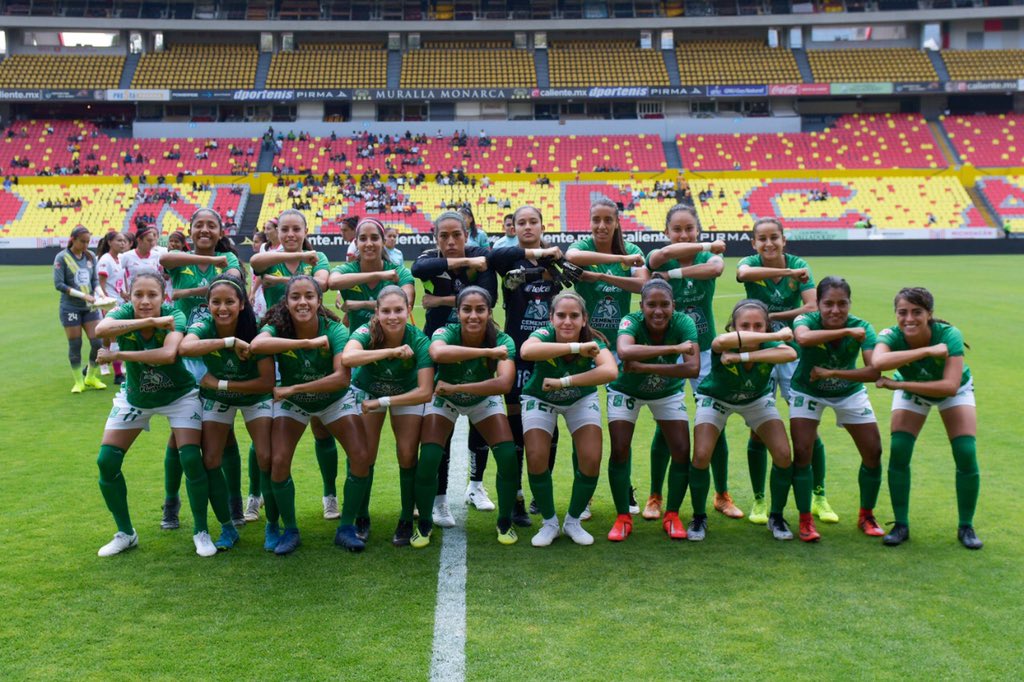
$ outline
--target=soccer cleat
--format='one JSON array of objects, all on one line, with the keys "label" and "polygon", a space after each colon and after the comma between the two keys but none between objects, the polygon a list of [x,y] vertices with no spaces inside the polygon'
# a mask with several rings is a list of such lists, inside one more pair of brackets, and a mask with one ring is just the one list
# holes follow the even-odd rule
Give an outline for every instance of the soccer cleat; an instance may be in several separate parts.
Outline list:
[{"label": "soccer cleat", "polygon": [[773,536],[776,540],[785,541],[793,540],[793,535],[781,513],[770,514],[767,521],[767,525]]},{"label": "soccer cleat", "polygon": [[98,367],[93,365],[89,367],[88,371],[84,379],[83,383],[85,387],[100,390],[106,389],[107,385],[100,380]]},{"label": "soccer cleat", "polygon": [[367,542],[370,534],[371,526],[371,519],[368,517],[357,517],[355,521],[356,531],[357,537],[364,542]]},{"label": "soccer cleat", "polygon": [[860,509],[857,527],[862,530],[864,534],[869,536],[878,537],[885,535],[884,531],[877,522],[873,514],[873,510],[869,509]]},{"label": "soccer cleat", "polygon": [[531,499],[530,505],[528,510],[530,515],[539,515],[540,513],[539,507],[535,499]]},{"label": "soccer cleat", "polygon": [[592,518],[591,503],[589,500],[587,504],[579,518],[580,521],[587,521]]},{"label": "soccer cleat", "polygon": [[338,504],[338,500],[336,495],[328,495],[322,497],[323,509],[323,519],[336,520],[340,518],[340,514]]},{"label": "soccer cleat", "polygon": [[909,525],[896,522],[893,525],[892,529],[884,536],[882,541],[884,545],[891,546],[897,546],[909,540]]},{"label": "soccer cleat", "polygon": [[445,528],[450,528],[455,527],[456,523],[452,514],[446,501],[435,499],[434,505],[432,511],[432,520],[435,525]]},{"label": "soccer cleat", "polygon": [[482,482],[477,482],[471,481],[467,488],[465,498],[466,504],[471,504],[479,511],[491,511],[495,510],[495,505],[490,499]]},{"label": "soccer cleat", "polygon": [[574,519],[567,515],[562,527],[562,533],[571,538],[576,544],[584,546],[592,545],[594,541],[593,536],[583,528],[580,522],[582,519]]},{"label": "soccer cleat", "polygon": [[417,525],[413,530],[409,543],[413,548],[420,549],[426,548],[430,544],[431,530],[424,534],[423,535]]},{"label": "soccer cleat", "polygon": [[679,516],[678,512],[667,512],[662,523],[663,529],[672,540],[682,540],[687,538],[687,532]]},{"label": "soccer cleat", "polygon": [[499,526],[497,529],[497,538],[499,543],[503,545],[512,545],[516,543],[518,539],[518,536],[514,528],[511,524],[508,529],[503,532]]},{"label": "soccer cleat", "polygon": [[755,497],[751,509],[748,519],[751,523],[762,525],[766,524],[768,521],[768,509],[766,501],[763,497],[759,498]]},{"label": "soccer cleat", "polygon": [[413,533],[413,522],[399,519],[392,540],[393,546],[399,547],[408,546]]},{"label": "soccer cleat", "polygon": [[975,550],[980,549],[984,546],[982,542],[977,536],[973,526],[969,525],[959,525],[957,535],[958,539],[965,548]]},{"label": "soccer cleat", "polygon": [[727,491],[723,493],[715,493],[714,500],[714,509],[729,518],[736,519],[744,518],[744,513],[736,506],[732,497]]},{"label": "soccer cleat", "polygon": [[642,518],[649,520],[656,520],[660,518],[662,513],[662,495],[653,492],[649,497],[642,512]]},{"label": "soccer cleat", "polygon": [[115,385],[119,386],[123,384],[125,380],[125,376],[124,375],[119,373],[120,374],[115,374],[115,378],[114,381]]},{"label": "soccer cleat", "polygon": [[265,532],[264,551],[274,552],[281,538],[281,533],[277,525],[268,522],[265,527]]},{"label": "soccer cleat", "polygon": [[631,486],[629,493],[629,513],[634,515],[640,513],[640,509],[635,495],[636,489]]},{"label": "soccer cleat", "polygon": [[162,508],[162,514],[161,529],[166,530],[171,530],[179,528],[179,513],[181,506],[181,502],[180,498],[167,498]]},{"label": "soccer cleat", "polygon": [[540,529],[531,539],[532,546],[537,547],[545,547],[551,545],[554,540],[558,538],[561,533],[558,522],[557,516],[545,520],[541,525]]},{"label": "soccer cleat", "polygon": [[821,537],[816,529],[814,521],[813,514],[809,513],[801,513],[799,520],[799,527],[798,531],[800,540],[806,542],[817,542]]},{"label": "soccer cleat", "polygon": [[218,551],[207,531],[201,531],[193,536],[197,555],[204,557],[210,557],[216,555]]},{"label": "soccer cleat", "polygon": [[526,509],[524,498],[520,497],[517,499],[511,516],[512,522],[515,526],[522,527],[528,527],[532,526],[532,521],[529,514]]},{"label": "soccer cleat", "polygon": [[246,521],[243,506],[243,501],[241,497],[233,497],[229,499],[229,508],[232,524],[237,528],[244,527]]},{"label": "soccer cleat", "polygon": [[260,496],[249,495],[246,502],[243,517],[246,522],[254,522],[259,520],[259,511],[263,502]]},{"label": "soccer cleat", "polygon": [[631,534],[633,525],[631,515],[627,514],[619,514],[616,519],[611,529],[608,533],[608,540],[614,542],[619,542],[623,541]]},{"label": "soccer cleat", "polygon": [[365,548],[365,544],[357,535],[356,528],[354,524],[339,525],[334,540],[335,545],[354,553],[362,552]]},{"label": "soccer cleat", "polygon": [[301,539],[298,529],[292,528],[286,528],[280,538],[277,545],[274,549],[274,553],[281,556],[289,554],[296,550],[301,544]]},{"label": "soccer cleat", "polygon": [[71,394],[78,394],[83,392],[85,387],[84,383],[84,379],[76,378],[75,382],[71,390]]},{"label": "soccer cleat", "polygon": [[694,515],[687,527],[686,532],[686,538],[688,541],[697,542],[703,541],[706,537],[707,531],[707,514]]},{"label": "soccer cleat", "polygon": [[811,513],[816,516],[822,521],[828,523],[836,523],[840,520],[838,514],[832,509],[824,495],[812,494]]},{"label": "soccer cleat", "polygon": [[112,540],[98,550],[98,557],[110,557],[138,546],[138,536],[134,529],[130,536],[122,532],[115,533]]},{"label": "soccer cleat", "polygon": [[230,524],[223,524],[220,535],[213,545],[219,550],[228,550],[232,548],[239,542],[240,538],[239,534],[234,525]]}]

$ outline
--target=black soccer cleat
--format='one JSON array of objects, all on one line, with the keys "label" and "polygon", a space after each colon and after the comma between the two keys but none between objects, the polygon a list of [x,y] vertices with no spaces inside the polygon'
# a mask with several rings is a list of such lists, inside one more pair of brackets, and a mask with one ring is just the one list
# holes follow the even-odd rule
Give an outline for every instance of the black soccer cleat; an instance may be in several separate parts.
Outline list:
[{"label": "black soccer cleat", "polygon": [[969,525],[962,525],[958,527],[957,536],[962,545],[968,549],[976,550],[983,548],[983,543],[977,536],[973,526]]},{"label": "black soccer cleat", "polygon": [[897,546],[909,540],[909,527],[907,524],[895,523],[889,533],[886,534],[883,538],[883,544],[889,546]]}]

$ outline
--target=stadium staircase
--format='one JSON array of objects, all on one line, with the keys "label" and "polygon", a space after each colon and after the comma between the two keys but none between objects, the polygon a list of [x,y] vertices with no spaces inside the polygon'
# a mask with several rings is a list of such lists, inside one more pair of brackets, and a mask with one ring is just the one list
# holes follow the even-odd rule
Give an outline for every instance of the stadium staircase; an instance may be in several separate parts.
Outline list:
[{"label": "stadium staircase", "polygon": [[988,225],[991,227],[1001,228],[1002,224],[996,215],[991,204],[985,195],[975,186],[970,186],[965,188],[968,195],[975,206]]},{"label": "stadium staircase", "polygon": [[263,149],[262,143],[260,146],[260,151],[256,171],[259,173],[270,173],[273,167],[276,154],[274,150]]},{"label": "stadium staircase", "polygon": [[545,49],[541,50],[539,49],[534,51],[534,56],[538,87],[541,88],[550,88],[550,77],[548,55],[548,50]]},{"label": "stadium staircase", "polygon": [[265,89],[266,83],[273,55],[271,52],[260,52],[257,64],[255,83],[255,89]]},{"label": "stadium staircase", "polygon": [[388,89],[395,90],[400,89],[400,82],[402,66],[402,52],[399,50],[389,50],[387,60],[387,75],[386,84]]},{"label": "stadium staircase", "polygon": [[807,83],[813,83],[814,79],[808,58],[805,50],[801,49],[793,49],[792,52],[795,58],[799,70],[804,82]]},{"label": "stadium staircase", "polygon": [[678,62],[674,50],[662,50],[662,55],[669,77],[671,86],[676,87],[681,87],[681,79]]},{"label": "stadium staircase", "polygon": [[119,82],[119,89],[130,89],[135,72],[141,58],[141,54],[137,53],[129,53],[126,59],[123,70]]},{"label": "stadium staircase", "polygon": [[678,169],[682,169],[683,167],[681,156],[677,142],[674,140],[663,140],[663,145],[667,168]]},{"label": "stadium staircase", "polygon": [[238,223],[239,229],[238,233],[239,241],[243,241],[247,238],[251,239],[258,226],[257,224],[263,203],[264,195],[260,194],[250,194],[243,210],[241,219]]},{"label": "stadium staircase", "polygon": [[961,166],[961,161],[952,144],[944,128],[936,121],[929,121],[928,125],[931,130],[939,148],[950,167],[957,168]]},{"label": "stadium staircase", "polygon": [[926,53],[930,60],[941,82],[946,82],[950,80],[950,76],[947,68],[943,60],[939,51],[933,50],[926,50]]}]

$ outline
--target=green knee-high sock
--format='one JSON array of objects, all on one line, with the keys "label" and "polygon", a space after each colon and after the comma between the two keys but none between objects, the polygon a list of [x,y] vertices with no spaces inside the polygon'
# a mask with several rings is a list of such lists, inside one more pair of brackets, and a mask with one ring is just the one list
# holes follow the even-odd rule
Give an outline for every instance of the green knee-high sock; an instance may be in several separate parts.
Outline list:
[{"label": "green knee-high sock", "polygon": [[170,499],[175,499],[179,497],[179,493],[183,472],[178,449],[168,444],[165,450],[164,469],[165,498]]},{"label": "green knee-high sock", "polygon": [[186,488],[194,522],[194,533],[208,532],[207,512],[209,503],[209,485],[207,473],[202,461],[201,448],[197,445],[183,445],[179,449],[181,463],[185,478]]},{"label": "green knee-high sock", "polygon": [[121,470],[125,454],[125,450],[109,445],[102,445],[99,452],[97,463],[99,470],[99,486],[107,506],[113,517],[119,531],[130,535],[134,532],[128,508],[126,482]]},{"label": "green knee-high sock", "polygon": [[665,508],[667,512],[678,512],[686,493],[689,479],[689,471],[690,465],[686,462],[677,462],[673,460],[669,466],[668,473],[668,492]]},{"label": "green knee-high sock", "polygon": [[369,487],[369,476],[361,477],[348,473],[345,480],[343,490],[344,494],[339,525],[342,526],[354,524],[357,513],[363,504],[365,496],[367,495]]},{"label": "green knee-high sock", "polygon": [[[631,449],[624,461],[618,462],[613,458],[609,458],[607,470],[609,483],[615,508],[617,514],[629,514],[629,493],[631,473]],[[660,495],[661,487],[660,483],[657,489]],[[652,453],[652,467],[654,465]]]},{"label": "green knee-high sock", "polygon": [[823,496],[825,495],[826,457],[825,447],[823,442],[819,436],[814,443],[812,453],[812,458],[813,494]]},{"label": "green knee-high sock", "polygon": [[275,496],[270,472],[260,470],[260,487],[264,502],[264,506],[267,523],[273,525],[277,525],[280,519],[280,514]]},{"label": "green knee-high sock", "polygon": [[[366,490],[361,505],[356,512],[356,518],[369,518],[370,514],[369,510],[370,500],[374,475],[374,465],[370,465],[369,470],[369,474],[367,477]],[[351,475],[348,461],[346,460],[346,474]]]},{"label": "green knee-high sock", "polygon": [[973,525],[973,519],[980,490],[980,474],[976,454],[976,436],[960,436],[951,440],[952,449],[956,466],[956,490],[960,525]]},{"label": "green knee-high sock", "polygon": [[787,503],[789,490],[793,482],[793,465],[783,468],[779,467],[773,463],[771,470],[769,486],[771,490],[770,509],[771,513],[782,513]]},{"label": "green knee-high sock", "polygon": [[335,439],[332,435],[325,438],[315,438],[315,452],[323,482],[323,496],[337,496],[336,481],[338,474],[338,452]]},{"label": "green knee-high sock", "polygon": [[549,519],[555,516],[555,509],[553,497],[553,484],[550,470],[547,470],[539,474],[528,473],[528,477],[531,493],[538,506],[540,512],[543,519]]},{"label": "green knee-high sock", "polygon": [[221,466],[207,470],[207,474],[210,505],[218,521],[223,524],[231,523],[231,518],[228,502],[228,489],[225,477]]},{"label": "green knee-high sock", "polygon": [[688,471],[689,485],[691,493],[691,502],[694,515],[706,515],[706,503],[710,488],[710,473],[709,469],[698,469],[691,464]]},{"label": "green knee-high sock", "polygon": [[[421,525],[426,521],[430,520],[434,499],[437,494],[439,467],[444,455],[444,446],[434,443],[421,443],[419,460],[415,468],[410,470],[413,476],[414,488],[410,491],[414,494],[416,506],[419,508]],[[408,510],[408,516],[403,516],[402,520],[412,520],[412,505],[410,504]],[[421,531],[430,528],[430,524],[425,524]],[[403,515],[406,511],[404,503],[403,505]]]},{"label": "green knee-high sock", "polygon": [[747,454],[749,473],[752,489],[755,499],[763,499],[765,495],[765,482],[768,464],[767,448],[765,444],[750,437],[747,447]]},{"label": "green knee-high sock", "polygon": [[[810,513],[812,490],[812,473],[811,466],[797,466],[793,464],[792,483],[795,502],[798,510],[801,514]],[[773,486],[773,497],[775,491]]]},{"label": "green knee-high sock", "polygon": [[506,441],[497,444],[492,448],[497,469],[496,484],[498,496],[498,519],[510,519],[515,506],[519,485],[518,461],[514,442]]},{"label": "green knee-high sock", "polygon": [[[413,520],[413,508],[418,505],[419,496],[418,485],[418,466],[405,468],[399,467],[400,499],[400,520],[409,521]],[[434,497],[437,493],[437,473],[435,470],[433,492],[430,496],[430,501],[425,508],[427,513],[420,512],[421,521],[424,517],[431,518],[432,505]]]},{"label": "green knee-high sock", "polygon": [[241,460],[239,447],[237,441],[233,437],[229,437],[224,449],[222,459],[222,468],[229,499],[233,500],[241,498]]},{"label": "green knee-high sock", "polygon": [[906,432],[892,432],[891,437],[891,449],[888,467],[888,485],[896,523],[909,525],[909,499],[911,484],[911,472],[910,465],[916,437]]},{"label": "green knee-high sock", "polygon": [[584,474],[577,469],[575,472],[570,502],[568,509],[568,515],[578,519],[586,508],[587,503],[592,499],[598,483],[599,476],[589,476]]},{"label": "green knee-high sock", "polygon": [[285,529],[297,529],[297,523],[295,505],[295,488],[293,480],[290,475],[285,481],[272,481],[272,488],[279,512],[282,524]]},{"label": "green knee-high sock", "polygon": [[260,473],[255,448],[251,443],[249,450],[248,465],[248,475],[249,481],[248,494],[258,498],[261,494]]},{"label": "green knee-high sock", "polygon": [[[666,440],[659,426],[657,424],[650,447],[651,488],[649,494],[661,496],[667,468],[671,459],[670,451]],[[626,495],[629,492],[627,486]],[[611,470],[609,468],[609,477]]]},{"label": "green knee-high sock", "polygon": [[858,479],[860,494],[860,507],[863,509],[873,509],[877,503],[878,496],[882,481],[882,467],[869,468],[862,464],[859,470]]},{"label": "green knee-high sock", "polygon": [[728,458],[729,454],[728,447],[724,432],[719,435],[712,455],[710,465],[716,493],[722,494],[728,492]]}]

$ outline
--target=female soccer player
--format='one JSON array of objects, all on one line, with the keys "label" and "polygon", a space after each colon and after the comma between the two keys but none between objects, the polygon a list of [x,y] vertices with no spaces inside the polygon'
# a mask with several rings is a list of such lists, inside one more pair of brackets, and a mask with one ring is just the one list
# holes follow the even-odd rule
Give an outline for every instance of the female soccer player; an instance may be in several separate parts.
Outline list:
[{"label": "female soccer player", "polygon": [[186,486],[194,520],[194,542],[197,554],[210,557],[218,552],[209,535],[207,523],[208,481],[200,449],[202,409],[194,379],[178,357],[177,350],[185,329],[184,316],[170,305],[162,304],[165,296],[163,275],[157,271],[142,269],[134,274],[130,284],[130,302],[111,312],[97,326],[96,333],[105,338],[116,338],[120,351],[99,350],[100,362],[124,361],[128,370],[124,388],[114,397],[112,410],[107,419],[98,459],[100,489],[118,528],[113,540],[99,549],[99,556],[111,556],[137,546],[138,538],[131,521],[127,501],[127,488],[122,471],[124,456],[142,430],[149,430],[150,419],[156,414],[166,416],[180,451],[180,458],[186,474]]},{"label": "female soccer player", "polygon": [[[690,205],[678,204],[670,209],[666,217],[665,233],[670,245],[651,251],[647,257],[647,266],[653,277],[667,280],[672,286],[676,310],[686,314],[696,323],[700,353],[700,376],[690,379],[691,389],[696,395],[696,388],[711,369],[711,342],[715,335],[715,325],[712,305],[716,287],[716,280],[724,271],[724,263],[721,257],[725,252],[725,242],[720,240],[699,243],[699,224],[696,212]],[[643,512],[643,518],[653,520],[660,518],[662,507],[662,486],[670,458],[669,448],[661,434],[660,427],[656,427],[650,450],[651,472],[651,491]],[[744,514],[735,504],[728,490],[728,447],[723,433],[716,447],[710,463],[715,486],[714,509],[731,518],[742,518]]]},{"label": "female soccer player", "polygon": [[[799,538],[805,541],[814,541],[820,538],[811,513],[811,463],[814,444],[818,437],[818,426],[825,408],[833,408],[837,424],[846,428],[863,459],[859,472],[860,504],[858,527],[868,536],[880,536],[884,533],[874,517],[874,509],[882,479],[880,434],[872,407],[863,383],[876,381],[879,372],[870,365],[877,337],[871,324],[850,314],[851,292],[849,284],[840,277],[825,277],[818,285],[816,295],[818,311],[799,316],[793,321],[794,336],[802,351],[792,380],[790,406],[790,427],[794,454],[793,484],[794,498],[800,513]],[[858,354],[863,356],[864,367],[857,369],[856,364]]]},{"label": "female soccer player", "polygon": [[[295,509],[295,488],[291,475],[291,464],[297,444],[311,418],[317,418],[329,434],[340,441],[348,457],[350,474],[345,481],[343,503],[334,544],[354,552],[362,551],[366,544],[356,536],[355,515],[368,491],[370,457],[354,394],[349,389],[349,371],[340,360],[349,335],[336,316],[324,308],[322,291],[315,279],[307,275],[294,275],[285,286],[284,298],[267,313],[265,325],[250,345],[251,355],[275,355],[280,375],[280,385],[273,389],[273,424],[271,429],[270,470],[260,470],[268,521],[266,528],[264,548],[279,555],[289,554],[301,544]],[[284,529],[280,533],[276,520],[277,514]]]},{"label": "female soccer player", "polygon": [[910,462],[916,438],[924,424],[932,406],[937,406],[951,444],[956,468],[956,490],[959,516],[958,539],[967,549],[979,549],[983,546],[972,525],[980,487],[980,478],[976,453],[976,411],[972,376],[964,360],[965,343],[959,329],[934,316],[934,298],[926,288],[902,288],[895,298],[897,325],[881,331],[872,361],[873,368],[880,371],[898,370],[892,379],[881,377],[876,382],[877,386],[894,391],[891,426],[891,451],[888,472],[889,489],[896,521],[892,529],[883,539],[884,544],[896,546],[909,539]]},{"label": "female soccer player", "polygon": [[[113,231],[109,231],[100,242],[97,251],[98,260],[97,265],[97,271],[99,287],[101,294],[120,303],[126,302],[128,298],[128,293],[125,285],[124,270],[120,263],[119,257],[130,248],[130,241],[124,233]],[[113,364],[115,384],[120,385],[124,380],[122,363],[118,362]],[[104,345],[113,348],[108,340]],[[106,367],[102,365],[101,372]]]},{"label": "female soccer player", "polygon": [[273,358],[251,354],[250,345],[258,331],[257,321],[248,300],[241,278],[223,273],[208,285],[207,302],[209,314],[190,326],[178,352],[185,358],[201,358],[206,372],[199,381],[200,397],[203,402],[202,449],[209,482],[210,502],[223,529],[215,545],[220,549],[228,549],[236,543],[239,537],[232,520],[229,499],[229,489],[221,464],[229,439],[233,440],[232,432],[236,412],[241,411],[259,461],[269,480],[271,427],[273,418],[271,395],[275,378]]},{"label": "female soccer player", "polygon": [[[388,285],[382,289],[377,299],[377,309],[369,323],[358,328],[351,336],[345,348],[343,362],[347,367],[356,368],[352,381],[356,404],[360,408],[372,465],[379,446],[384,420],[390,409],[392,430],[395,438],[399,469],[401,512],[392,542],[396,546],[408,545],[413,537],[413,511],[417,471],[417,452],[419,448],[424,406],[433,393],[434,369],[428,352],[429,342],[426,336],[409,322],[409,303],[404,291],[396,285]],[[370,532],[369,489],[356,521],[359,534],[365,538]]]},{"label": "female soccer player", "polygon": [[[155,225],[150,224],[137,229],[135,235],[135,247],[122,254],[119,260],[124,272],[125,281],[130,282],[133,278],[135,273],[143,269],[156,271],[164,276],[164,272],[160,262],[161,255],[166,252],[166,249],[158,245],[159,233]],[[170,303],[172,299],[169,284],[165,276],[165,302]]]},{"label": "female soccer player", "polygon": [[560,534],[553,496],[551,471],[548,466],[551,436],[559,414],[564,415],[578,458],[570,504],[561,530],[579,545],[592,545],[593,537],[581,526],[580,517],[597,487],[602,449],[601,413],[596,386],[608,384],[618,376],[618,369],[602,335],[589,326],[586,303],[580,295],[567,291],[557,295],[552,302],[550,324],[532,334],[520,350],[524,359],[535,363],[533,372],[522,392],[522,417],[530,486],[543,518],[542,526],[530,543],[536,547],[549,546]]},{"label": "female soccer player", "polygon": [[187,252],[190,250],[187,241],[183,232],[179,231],[175,231],[168,236],[167,247],[169,251]]},{"label": "female soccer player", "polygon": [[343,309],[347,315],[348,328],[350,332],[368,323],[376,307],[376,300],[381,289],[388,284],[398,284],[412,303],[415,299],[415,284],[412,275],[403,264],[393,264],[385,255],[385,230],[380,222],[372,218],[363,218],[356,229],[356,240],[359,256],[357,260],[347,262],[333,268],[328,281],[330,289],[339,290],[344,301]]},{"label": "female soccer player", "polygon": [[[437,488],[437,469],[459,414],[466,415],[494,452],[498,468],[497,480],[498,500],[498,542],[513,545],[517,540],[511,517],[518,489],[516,453],[502,397],[511,390],[515,379],[515,346],[511,337],[497,329],[493,319],[493,304],[489,293],[479,287],[470,286],[462,290],[455,301],[460,323],[447,325],[434,332],[429,349],[431,359],[438,365],[435,398],[427,406],[422,431],[419,461],[416,478],[416,499],[418,508],[427,509],[433,502]],[[417,548],[428,545],[432,524],[426,514],[421,514],[410,544]]]},{"label": "female soccer player", "polygon": [[404,257],[402,251],[397,247],[399,233],[395,227],[388,226],[384,230],[384,249],[385,259],[396,265],[404,265]]},{"label": "female soccer player", "polygon": [[703,541],[707,529],[706,500],[710,485],[708,467],[716,444],[731,414],[739,413],[748,426],[767,446],[773,460],[770,479],[771,499],[767,524],[775,539],[790,541],[793,537],[783,515],[793,475],[790,445],[784,425],[775,406],[771,378],[774,365],[795,361],[797,352],[785,343],[793,338],[792,330],[787,326],[771,333],[768,307],[760,301],[745,298],[734,306],[726,333],[716,337],[712,342],[711,371],[698,387],[697,409],[694,432],[694,452],[689,474],[689,483],[694,515],[687,529],[687,540]]},{"label": "female soccer player", "polygon": [[[257,253],[280,250],[280,241],[278,235],[276,218],[270,218],[265,222],[262,234],[264,241],[258,244],[255,236],[253,242],[253,253]],[[262,278],[251,271],[250,297],[257,320],[262,319],[266,312],[267,306],[262,286]]]},{"label": "female soccer player", "polygon": [[[761,218],[753,224],[753,245],[756,254],[742,259],[738,265],[737,280],[743,283],[748,298],[763,302],[769,310],[772,331],[789,328],[796,317],[816,310],[815,286],[810,269],[803,259],[784,252],[786,241],[781,222],[774,218]],[[748,465],[755,499],[748,519],[753,523],[764,524],[767,520],[764,497],[767,466],[766,446],[755,433],[751,433],[748,443]],[[812,466],[814,493],[812,500],[812,510],[823,522],[837,522],[838,518],[825,497],[825,455],[824,446],[819,437],[815,442]],[[774,372],[775,381],[783,399],[789,401],[791,379],[796,366],[795,361],[788,365],[776,365]]]},{"label": "female soccer player", "polygon": [[[649,407],[670,452],[671,460],[666,517],[663,526],[672,539],[682,539],[687,537],[678,512],[686,491],[690,455],[688,421],[684,389],[685,379],[698,376],[700,359],[696,324],[688,315],[675,311],[673,288],[663,280],[650,280],[641,290],[641,310],[627,315],[620,324],[617,345],[621,366],[618,378],[607,387],[607,410],[611,443],[608,476],[618,517],[607,536],[610,541],[624,541],[632,532],[632,518],[629,511],[631,444],[637,419],[643,406]],[[679,364],[680,355],[686,360]]]},{"label": "female soccer player", "polygon": [[468,231],[467,236],[467,244],[474,245],[486,250],[490,250],[491,246],[488,235],[482,230],[478,228],[474,215],[471,209],[465,206],[463,206],[457,209],[460,214],[464,217]]},{"label": "female soccer player", "polygon": [[[55,289],[60,292],[59,318],[68,342],[68,356],[73,374],[74,382],[71,393],[81,393],[85,387],[104,390],[107,386],[100,379],[96,357],[102,343],[96,331],[96,326],[102,315],[98,310],[90,307],[101,293],[98,280],[96,256],[89,251],[90,231],[82,225],[72,229],[67,246],[55,256],[53,279]],[[89,339],[90,349],[87,374],[83,377],[81,363],[82,331],[83,327]]]}]

